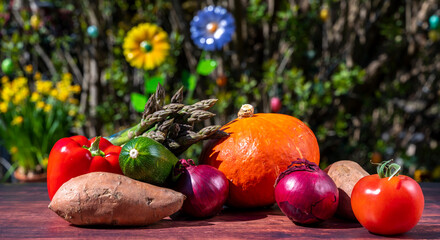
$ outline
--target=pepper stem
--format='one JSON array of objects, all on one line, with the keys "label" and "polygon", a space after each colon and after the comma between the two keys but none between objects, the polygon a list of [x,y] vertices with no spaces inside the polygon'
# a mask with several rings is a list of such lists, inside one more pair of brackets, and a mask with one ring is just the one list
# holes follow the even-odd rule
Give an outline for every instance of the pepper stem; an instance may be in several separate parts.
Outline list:
[{"label": "pepper stem", "polygon": [[105,155],[103,151],[99,148],[99,144],[101,139],[101,136],[97,136],[92,144],[90,148],[86,148],[91,152],[92,157],[99,156],[100,156],[104,157]]},{"label": "pepper stem", "polygon": [[372,163],[378,165],[377,168],[377,172],[380,178],[384,178],[388,177],[388,180],[391,180],[392,177],[397,176],[398,176],[401,169],[401,166],[395,163],[390,163],[394,160],[392,159],[381,163]]}]

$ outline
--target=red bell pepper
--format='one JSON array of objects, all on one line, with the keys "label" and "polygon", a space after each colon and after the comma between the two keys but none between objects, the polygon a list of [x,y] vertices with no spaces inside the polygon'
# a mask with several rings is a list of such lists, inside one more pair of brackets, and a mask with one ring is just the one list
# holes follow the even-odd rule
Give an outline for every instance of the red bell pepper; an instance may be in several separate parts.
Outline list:
[{"label": "red bell pepper", "polygon": [[119,163],[119,155],[121,150],[121,146],[116,146],[112,144],[106,139],[99,137],[94,138],[89,141],[85,136],[74,136],[73,137],[63,138],[57,141],[50,153],[48,162],[47,175],[47,186],[50,199],[52,199],[56,192],[61,186],[64,183],[77,176],[92,172],[109,172],[123,175]]}]

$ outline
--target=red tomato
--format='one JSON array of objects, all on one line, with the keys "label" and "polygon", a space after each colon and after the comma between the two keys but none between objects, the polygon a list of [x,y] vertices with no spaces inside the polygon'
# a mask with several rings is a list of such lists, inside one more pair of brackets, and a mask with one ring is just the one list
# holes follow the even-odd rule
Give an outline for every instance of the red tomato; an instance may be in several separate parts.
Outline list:
[{"label": "red tomato", "polygon": [[351,202],[353,211],[357,219],[366,229],[375,234],[388,235],[394,235],[404,233],[412,229],[418,222],[422,214],[424,206],[424,198],[423,193],[418,183],[411,178],[403,175],[396,176],[391,178],[380,178],[378,174],[374,174],[363,178],[357,182],[353,189],[351,197]]}]

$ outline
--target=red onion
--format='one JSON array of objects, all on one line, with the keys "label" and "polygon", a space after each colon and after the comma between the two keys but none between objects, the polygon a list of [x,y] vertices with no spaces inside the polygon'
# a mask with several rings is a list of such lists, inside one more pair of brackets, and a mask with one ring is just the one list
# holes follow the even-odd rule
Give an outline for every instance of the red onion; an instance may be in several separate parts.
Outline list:
[{"label": "red onion", "polygon": [[187,197],[183,205],[181,211],[191,216],[200,218],[213,216],[219,212],[220,212],[227,198],[229,191],[229,185],[228,181],[223,173],[217,169],[208,165],[199,165],[195,166],[193,160],[189,159],[188,160],[182,159],[176,165],[176,171],[181,173],[181,174],[176,183],[175,189],[183,194]]},{"label": "red onion", "polygon": [[310,224],[319,222],[331,218],[337,210],[339,197],[338,189],[332,179],[314,163],[304,159],[298,159],[298,161],[293,161],[287,170],[280,174],[276,182],[275,193],[275,198],[278,205],[284,214],[296,224]]}]

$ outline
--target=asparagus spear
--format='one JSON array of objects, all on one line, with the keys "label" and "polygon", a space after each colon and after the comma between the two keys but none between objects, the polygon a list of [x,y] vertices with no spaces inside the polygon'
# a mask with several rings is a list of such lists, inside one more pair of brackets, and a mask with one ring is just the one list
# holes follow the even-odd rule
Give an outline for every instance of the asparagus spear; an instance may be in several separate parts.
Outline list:
[{"label": "asparagus spear", "polygon": [[141,135],[144,136],[145,136],[155,140],[160,143],[162,143],[166,140],[168,132],[170,128],[173,123],[174,119],[169,119],[157,125],[155,131],[148,131]]},{"label": "asparagus spear", "polygon": [[208,138],[213,134],[217,132],[221,127],[220,125],[215,125],[213,126],[209,126],[202,129],[198,132],[197,133],[190,131],[186,131],[188,132],[184,135],[178,138],[174,141],[179,145],[169,146],[171,145],[168,146],[173,153],[177,156],[184,152],[185,151],[192,145],[197,142]]},{"label": "asparagus spear", "polygon": [[183,87],[181,87],[173,96],[171,99],[171,103],[182,103],[183,101]]},{"label": "asparagus spear", "polygon": [[183,106],[183,104],[170,104],[163,106],[163,110],[160,110],[146,116],[146,117],[142,118],[140,123],[120,133],[121,134],[114,135],[108,139],[112,144],[117,145],[122,145],[130,140],[135,137],[140,136],[145,132],[154,126],[155,123],[165,120],[168,116],[180,110]]},{"label": "asparagus spear", "polygon": [[136,125],[111,136],[107,138],[115,145],[123,145],[131,139],[140,136],[145,136],[153,139],[161,143],[172,151],[176,156],[182,153],[193,144],[201,140],[214,137],[220,138],[228,135],[219,130],[219,125],[206,127],[197,132],[194,132],[194,123],[208,119],[216,115],[208,111],[217,101],[217,99],[209,99],[200,101],[190,105],[186,105],[182,104],[183,100],[183,88],[181,88],[172,96],[170,104],[164,105],[165,93],[163,86],[159,84],[155,93],[151,95],[146,104],[142,116],[141,121]]},{"label": "asparagus spear", "polygon": [[207,110],[213,106],[218,100],[219,99],[207,99],[196,103],[195,104],[183,107],[179,112],[179,114],[193,114],[191,113],[197,110]]}]

